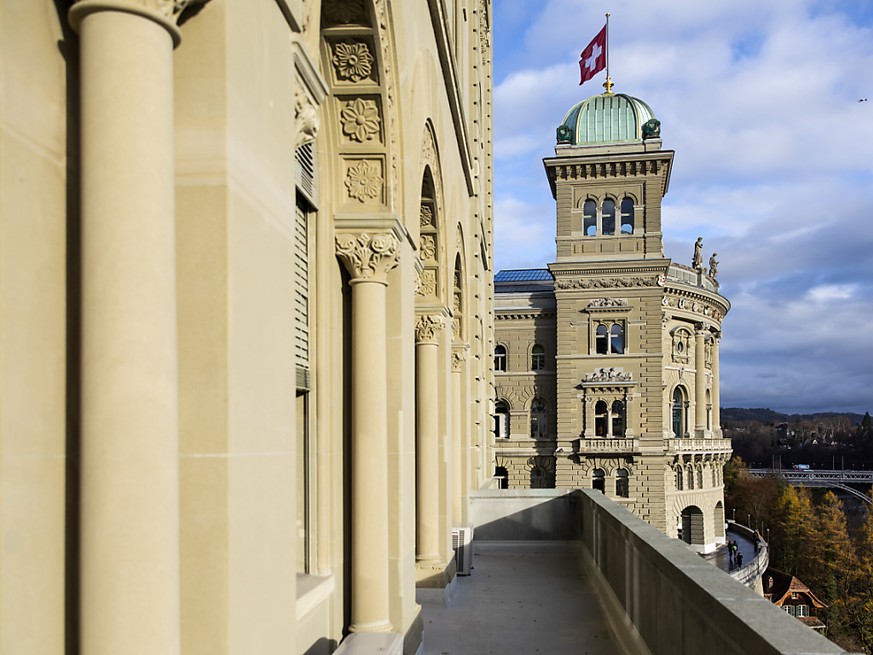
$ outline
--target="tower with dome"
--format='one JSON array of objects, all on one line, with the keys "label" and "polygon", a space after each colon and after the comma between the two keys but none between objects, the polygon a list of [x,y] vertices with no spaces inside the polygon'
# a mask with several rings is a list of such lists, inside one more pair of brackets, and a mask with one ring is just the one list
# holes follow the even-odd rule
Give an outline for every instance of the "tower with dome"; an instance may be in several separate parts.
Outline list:
[{"label": "tower with dome", "polygon": [[543,161],[556,206],[556,261],[543,268],[499,271],[495,278],[496,474],[505,487],[595,487],[652,524],[705,553],[724,541],[723,466],[731,454],[730,441],[723,438],[719,420],[719,344],[722,322],[731,305],[720,293],[715,270],[703,266],[697,241],[690,266],[673,262],[663,254],[662,201],[668,190],[674,152],[662,148],[661,126],[651,106],[633,96],[613,92],[608,79],[605,92],[571,106],[556,132],[555,155]]}]

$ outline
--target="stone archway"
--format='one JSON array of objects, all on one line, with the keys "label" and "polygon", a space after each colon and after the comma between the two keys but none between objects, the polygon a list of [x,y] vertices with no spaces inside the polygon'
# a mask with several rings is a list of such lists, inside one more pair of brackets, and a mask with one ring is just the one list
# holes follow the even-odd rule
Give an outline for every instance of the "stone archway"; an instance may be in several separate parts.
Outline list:
[{"label": "stone archway", "polygon": [[682,539],[686,543],[693,546],[703,548],[706,544],[705,536],[704,513],[700,508],[694,505],[688,505],[681,511]]}]

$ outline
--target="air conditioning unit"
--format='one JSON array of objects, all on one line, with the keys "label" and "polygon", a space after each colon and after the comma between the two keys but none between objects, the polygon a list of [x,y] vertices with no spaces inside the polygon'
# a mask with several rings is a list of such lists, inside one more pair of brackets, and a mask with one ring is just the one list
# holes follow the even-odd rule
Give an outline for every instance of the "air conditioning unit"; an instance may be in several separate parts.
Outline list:
[{"label": "air conditioning unit", "polygon": [[471,575],[473,559],[473,525],[456,526],[452,530],[452,546],[454,550],[456,566],[458,575]]}]

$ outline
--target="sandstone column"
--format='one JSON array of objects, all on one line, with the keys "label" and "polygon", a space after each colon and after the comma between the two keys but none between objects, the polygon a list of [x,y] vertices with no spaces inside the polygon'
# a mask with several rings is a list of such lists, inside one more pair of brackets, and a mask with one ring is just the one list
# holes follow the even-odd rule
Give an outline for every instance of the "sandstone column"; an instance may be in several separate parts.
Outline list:
[{"label": "sandstone column", "polygon": [[706,428],[706,377],[705,354],[705,341],[708,331],[701,328],[695,331],[695,432],[697,436],[702,436]]},{"label": "sandstone column", "polygon": [[180,41],[174,18],[186,3],[151,0],[80,0],[70,9],[69,20],[81,39],[81,333],[81,437],[81,650],[90,654],[178,653],[180,648],[179,570],[178,432],[174,213],[173,48]]},{"label": "sandstone column", "polygon": [[464,421],[464,410],[462,396],[463,373],[467,354],[467,346],[454,345],[452,356],[452,471],[453,477],[452,506],[452,520],[455,525],[466,520],[464,505],[465,482],[469,473],[463,463],[468,459],[463,456],[469,449],[469,444],[463,429]]},{"label": "sandstone column", "polygon": [[713,334],[712,357],[712,400],[712,422],[713,430],[721,430],[720,419],[720,397],[719,354],[719,340],[720,334]]},{"label": "sandstone column", "polygon": [[386,299],[387,273],[398,264],[398,240],[390,233],[339,234],[336,238],[337,254],[351,275],[352,303],[351,428],[352,432],[351,475],[351,554],[351,600],[352,610],[350,630],[354,632],[386,632],[392,630],[389,618],[388,553],[388,464]]},{"label": "sandstone column", "polygon": [[419,315],[415,324],[416,341],[416,492],[416,560],[419,565],[436,566],[440,562],[439,497],[439,369],[438,364],[439,340],[445,325],[442,315]]}]

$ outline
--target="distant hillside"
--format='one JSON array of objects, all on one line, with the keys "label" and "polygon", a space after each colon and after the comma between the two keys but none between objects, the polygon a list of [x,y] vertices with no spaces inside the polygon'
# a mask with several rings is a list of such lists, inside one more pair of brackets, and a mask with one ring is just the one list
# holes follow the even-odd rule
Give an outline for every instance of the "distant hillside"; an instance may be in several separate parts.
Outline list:
[{"label": "distant hillside", "polygon": [[729,421],[733,422],[754,421],[764,424],[793,423],[804,421],[826,420],[843,417],[847,418],[853,425],[859,425],[863,418],[863,414],[847,412],[824,412],[808,414],[783,414],[767,408],[722,408],[721,413],[722,423]]}]

